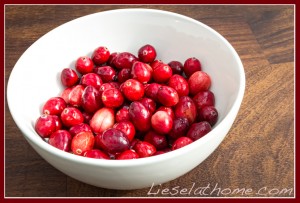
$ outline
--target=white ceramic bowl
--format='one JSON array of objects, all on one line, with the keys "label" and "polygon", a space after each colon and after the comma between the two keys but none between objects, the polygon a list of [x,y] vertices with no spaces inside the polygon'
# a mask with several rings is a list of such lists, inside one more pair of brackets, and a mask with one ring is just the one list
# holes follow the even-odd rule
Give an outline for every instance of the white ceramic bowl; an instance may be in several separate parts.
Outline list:
[{"label": "white ceramic bowl", "polygon": [[[123,9],[101,12],[79,18],[64,24],[47,33],[28,48],[15,65],[9,79],[7,87],[7,101],[14,120],[32,147],[49,163],[67,175],[85,183],[105,188],[118,189],[136,189],[166,182],[177,178],[191,170],[202,162],[219,146],[231,127],[241,105],[245,87],[245,76],[242,63],[234,48],[217,32],[200,22],[185,16],[160,10],[142,9]],[[183,62],[188,58],[194,56],[200,59],[203,65],[203,70],[211,76],[212,80],[211,89],[214,93],[216,98],[216,107],[219,112],[219,119],[212,131],[202,138],[183,148],[162,155],[134,160],[99,160],[82,157],[61,151],[44,142],[37,134],[34,129],[34,123],[39,116],[42,104],[51,97],[59,95],[63,88],[60,83],[59,76],[62,69],[68,67],[74,68],[74,60],[83,55],[90,55],[95,48],[101,45],[106,46],[112,51],[127,51],[137,54],[137,50],[146,43],[154,45],[158,52],[158,58],[166,62],[176,59]]]}]

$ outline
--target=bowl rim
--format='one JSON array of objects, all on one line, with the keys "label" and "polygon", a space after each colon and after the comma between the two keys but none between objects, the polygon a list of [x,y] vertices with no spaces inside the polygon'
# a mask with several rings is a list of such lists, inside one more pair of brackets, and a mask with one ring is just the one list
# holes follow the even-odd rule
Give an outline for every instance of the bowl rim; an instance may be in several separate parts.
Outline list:
[{"label": "bowl rim", "polygon": [[[220,129],[226,124],[226,120],[230,117],[235,117],[241,105],[245,90],[245,74],[242,62],[236,51],[230,43],[220,34],[212,28],[205,24],[199,21],[187,16],[169,11],[146,8],[123,8],[121,9],[116,9],[103,11],[90,14],[76,18],[61,25],[51,30],[38,39],[30,46],[27,49],[18,60],[12,70],[7,83],[7,100],[9,109],[12,117],[26,139],[34,144],[48,153],[61,158],[66,159],[72,162],[78,162],[85,164],[106,167],[123,167],[144,165],[162,162],[166,160],[173,159],[179,155],[186,154],[198,147],[201,142],[206,142],[210,139],[213,139],[212,134],[219,129]],[[154,156],[144,158],[125,160],[114,160],[96,159],[79,156],[68,152],[64,152],[48,144],[42,139],[36,139],[37,134],[34,133],[24,127],[16,116],[16,114],[10,104],[10,100],[14,99],[10,95],[11,83],[12,85],[11,79],[14,74],[15,67],[17,66],[18,62],[35,43],[45,37],[49,33],[54,31],[60,27],[78,20],[89,18],[97,15],[101,15],[111,13],[123,13],[125,12],[131,13],[138,12],[143,12],[155,14],[161,14],[185,20],[203,27],[219,38],[228,48],[238,64],[240,86],[239,87],[237,95],[232,105],[229,110],[227,115],[225,115],[222,121],[215,126],[213,128],[208,134],[185,147],[166,153]]]}]

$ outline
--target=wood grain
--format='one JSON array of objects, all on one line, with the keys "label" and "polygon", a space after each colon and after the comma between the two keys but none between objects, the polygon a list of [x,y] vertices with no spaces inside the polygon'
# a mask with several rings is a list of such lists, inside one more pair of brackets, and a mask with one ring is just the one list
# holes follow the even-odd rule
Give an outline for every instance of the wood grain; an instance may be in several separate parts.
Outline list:
[{"label": "wood grain", "polygon": [[[42,159],[28,144],[15,124],[6,105],[5,136],[5,197],[165,197],[169,196],[184,197],[201,197],[205,196],[218,197],[231,196],[248,197],[266,197],[273,196],[294,197],[294,191],[294,70],[294,6],[284,5],[259,6],[251,5],[246,6],[236,5],[230,6],[220,5],[94,5],[68,6],[64,5],[5,5],[5,82],[7,83],[11,70],[18,59],[26,49],[40,37],[57,26],[81,16],[106,10],[131,7],[152,8],[170,11],[189,16],[206,24],[220,33],[234,46],[242,60],[246,74],[246,89],[244,98],[241,108],[232,128],[224,141],[210,157],[194,169],[182,177],[156,187],[137,190],[122,191],[99,188],[82,183],[67,176],[54,168]],[[180,189],[194,189],[190,194],[162,194],[162,189],[166,188],[171,189],[176,187]],[[201,189],[207,187],[207,190]]]}]

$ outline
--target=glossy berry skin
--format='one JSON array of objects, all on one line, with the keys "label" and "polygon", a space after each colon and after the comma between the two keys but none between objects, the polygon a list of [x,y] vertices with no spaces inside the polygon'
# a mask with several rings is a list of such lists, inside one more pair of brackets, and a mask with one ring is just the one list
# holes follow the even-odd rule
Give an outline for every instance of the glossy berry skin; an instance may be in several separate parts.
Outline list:
[{"label": "glossy berry skin", "polygon": [[112,84],[108,83],[103,83],[100,88],[99,90],[101,97],[102,95],[102,94],[105,90],[114,88],[116,87]]},{"label": "glossy berry skin", "polygon": [[206,73],[202,71],[197,71],[192,74],[188,80],[190,94],[192,95],[196,95],[198,92],[202,91],[206,91],[210,88],[211,84],[211,80],[209,75]]},{"label": "glossy berry skin", "polygon": [[82,99],[82,95],[84,91],[85,87],[81,85],[77,85],[73,87],[69,93],[68,98],[68,104],[70,104],[72,106],[76,107],[80,107],[81,105]]},{"label": "glossy berry skin", "polygon": [[93,133],[89,132],[81,132],[77,134],[73,137],[71,144],[71,149],[74,154],[78,155],[83,156],[83,155],[85,151],[93,149],[94,144],[95,140]]},{"label": "glossy berry skin", "polygon": [[118,73],[117,79],[119,83],[122,83],[131,78],[131,69],[127,69],[123,68],[125,69],[121,69]]},{"label": "glossy berry skin", "polygon": [[173,124],[173,120],[169,114],[164,111],[156,111],[151,118],[151,125],[152,127],[157,133],[162,134],[166,134],[170,132],[172,128]]},{"label": "glossy berry skin", "polygon": [[111,82],[115,80],[116,78],[116,71],[110,66],[100,66],[102,67],[97,67],[93,69],[94,73],[98,74],[101,78],[104,83]]},{"label": "glossy berry skin", "polygon": [[131,141],[132,141],[134,137],[136,132],[135,129],[134,125],[129,121],[124,121],[117,123],[112,127],[121,131],[126,135],[130,142]]},{"label": "glossy berry skin", "polygon": [[91,59],[92,57],[92,60],[96,65],[100,65],[108,61],[110,56],[110,52],[107,47],[103,46],[99,46],[101,47],[96,48],[93,53]]},{"label": "glossy berry skin", "polygon": [[109,153],[116,154],[116,153],[120,153],[124,151],[129,149],[130,145],[130,142],[126,135],[121,131],[117,129],[113,128],[110,128],[102,133],[102,134],[97,135],[96,138],[97,146],[100,146],[100,148]]},{"label": "glossy berry skin", "polygon": [[181,62],[177,61],[172,61],[167,64],[171,67],[173,74],[175,74],[182,75],[183,71],[183,66]]},{"label": "glossy berry skin", "polygon": [[63,151],[69,152],[71,149],[71,145],[72,137],[70,133],[66,130],[58,130],[51,134],[51,136],[49,138],[48,143],[53,146]]},{"label": "glossy berry skin", "polygon": [[62,112],[60,117],[62,122],[64,126],[69,127],[83,123],[84,119],[82,114],[80,110],[74,107],[66,107]]},{"label": "glossy berry skin", "polygon": [[138,141],[134,146],[133,148],[139,156],[141,158],[152,156],[156,152],[156,148],[150,143],[145,141]]},{"label": "glossy berry skin", "polygon": [[141,61],[145,63],[150,63],[154,61],[156,57],[157,54],[155,48],[151,45],[147,44],[143,46],[138,50],[138,57],[140,60]]},{"label": "glossy berry skin", "polygon": [[122,160],[135,159],[139,158],[139,156],[134,150],[130,149],[128,150],[126,150],[119,154],[116,159],[118,160]]},{"label": "glossy berry skin", "polygon": [[62,128],[62,124],[61,121],[58,116],[55,115],[43,114],[36,120],[35,125],[35,130],[42,138],[46,138],[50,137],[50,135],[56,131],[61,129]]},{"label": "glossy berry skin", "polygon": [[46,102],[43,107],[42,112],[43,114],[60,115],[63,110],[63,109],[67,107],[67,105],[65,101],[62,97],[53,97],[46,101]]},{"label": "glossy berry skin", "polygon": [[173,109],[171,107],[161,106],[156,110],[159,111],[165,111],[174,121],[175,115]]},{"label": "glossy berry skin", "polygon": [[138,58],[131,53],[127,52],[122,52],[120,53],[116,56],[116,57],[113,62],[113,64],[117,69],[121,69],[125,68],[127,69],[131,69],[134,62],[138,60]]},{"label": "glossy berry skin", "polygon": [[84,86],[84,87],[88,86],[92,86],[99,90],[99,89],[103,83],[103,82],[100,76],[95,73],[88,73],[86,74],[81,77],[80,84]]},{"label": "glossy berry skin", "polygon": [[172,70],[170,66],[166,64],[162,63],[160,64],[158,64],[156,68],[153,68],[153,78],[155,82],[160,83],[164,83],[168,82],[168,81],[171,77],[173,73],[172,74]]},{"label": "glossy berry skin", "polygon": [[157,98],[160,103],[165,106],[169,107],[174,106],[178,103],[179,99],[178,92],[177,94],[176,90],[171,87],[167,86],[161,86],[158,91],[157,94]]},{"label": "glossy berry skin", "polygon": [[79,78],[78,75],[75,70],[74,70],[70,68],[66,68],[62,70],[61,75],[61,83],[66,87],[71,87],[75,85],[79,82]]},{"label": "glossy berry skin", "polygon": [[151,66],[147,64],[142,62],[136,61],[133,65],[131,71],[131,78],[135,79],[142,83],[145,83],[149,82],[152,77],[153,70],[152,70]]},{"label": "glossy berry skin", "polygon": [[130,121],[129,112],[129,106],[124,106],[118,110],[116,114],[116,122],[129,121]]},{"label": "glossy berry skin", "polygon": [[217,109],[213,106],[204,106],[198,113],[198,119],[201,121],[207,121],[212,126],[214,126],[217,121],[218,117],[218,113]]},{"label": "glossy berry skin", "polygon": [[113,127],[113,126],[115,122],[114,110],[110,108],[104,107],[95,112],[92,118],[89,123],[94,133],[97,134],[101,133],[110,128]]},{"label": "glossy berry skin", "polygon": [[87,56],[84,56],[80,57],[76,60],[75,65],[76,70],[83,75],[89,73],[91,73],[92,72],[94,67],[94,63],[93,63],[92,59]]},{"label": "glossy berry skin", "polygon": [[86,150],[83,154],[84,157],[99,159],[110,159],[108,155],[102,151],[98,149],[92,149],[90,150]]},{"label": "glossy berry skin", "polygon": [[208,90],[206,91],[201,91],[196,94],[193,98],[193,100],[196,106],[198,111],[199,111],[205,106],[214,106],[215,104],[215,98],[214,93]]},{"label": "glossy berry skin", "polygon": [[202,68],[201,65],[200,61],[196,58],[194,57],[190,57],[192,58],[188,58],[184,63],[183,70],[185,74],[188,78],[195,72],[197,71],[201,71]]},{"label": "glossy berry skin", "polygon": [[141,82],[137,81],[139,80],[132,79],[128,79],[128,80],[121,84],[120,89],[123,94],[128,100],[132,101],[136,101],[141,99],[144,95],[144,87]]},{"label": "glossy berry skin", "polygon": [[146,108],[150,113],[151,114],[153,114],[155,112],[156,108],[156,102],[155,104],[154,100],[151,99],[146,97],[144,97],[140,100],[138,101],[141,102]]},{"label": "glossy berry skin", "polygon": [[203,121],[201,122],[195,123],[191,125],[190,129],[188,130],[187,137],[191,138],[194,141],[199,139],[211,131],[211,127],[209,123],[207,121]]},{"label": "glossy berry skin", "polygon": [[194,102],[191,98],[187,96],[182,96],[184,97],[180,97],[179,101],[175,107],[174,114],[175,112],[175,117],[180,118],[187,118],[190,124],[191,124],[195,121],[197,114],[196,106]]},{"label": "glossy berry skin", "polygon": [[148,85],[145,88],[145,96],[152,99],[153,100],[157,102],[158,101],[157,97],[157,93],[159,89],[162,85],[157,83],[152,83]]},{"label": "glossy berry skin", "polygon": [[188,96],[189,94],[189,87],[188,83],[185,78],[180,75],[176,74],[174,75],[170,78],[168,82],[168,86],[173,87],[171,88],[175,89],[179,96],[180,97],[184,96]]},{"label": "glossy berry skin", "polygon": [[157,68],[159,66],[157,65],[163,64],[163,61],[159,60],[154,60],[154,61],[150,63],[150,67],[151,66],[153,70]]},{"label": "glossy berry skin", "polygon": [[175,150],[181,148],[190,144],[194,141],[188,137],[180,137],[176,140],[175,141],[172,146],[172,150]]},{"label": "glossy berry skin", "polygon": [[145,135],[144,140],[145,141],[151,143],[157,150],[161,150],[167,147],[168,145],[167,140],[165,135],[162,135],[157,133],[153,131],[150,131]]},{"label": "glossy berry skin", "polygon": [[168,135],[173,139],[176,139],[180,137],[185,136],[189,129],[189,127],[190,125],[188,120],[189,119],[181,117],[183,118],[176,118],[174,119],[172,128]]},{"label": "glossy berry skin", "polygon": [[71,91],[73,88],[74,87],[68,87],[66,88],[61,92],[60,97],[64,99],[64,100],[68,105],[69,101],[69,95]]},{"label": "glossy berry skin", "polygon": [[136,102],[132,102],[129,107],[129,116],[131,121],[137,130],[144,132],[148,131],[150,129],[151,125],[151,115],[149,111],[147,109],[141,102],[135,101]]},{"label": "glossy berry skin", "polygon": [[120,53],[116,52],[112,52],[114,53],[111,53],[107,62],[106,63],[107,65],[112,66],[114,67],[113,63],[114,63],[115,58],[116,60],[116,56]]},{"label": "glossy berry skin", "polygon": [[93,113],[103,106],[101,101],[101,97],[100,93],[95,87],[91,86],[87,86],[84,90],[82,95],[81,102],[81,106],[85,111],[89,113]]},{"label": "glossy berry skin", "polygon": [[124,100],[124,98],[120,90],[115,88],[110,88],[112,89],[108,89],[103,92],[101,97],[102,99],[103,104],[107,107],[111,108],[115,108],[119,107],[123,104]]},{"label": "glossy berry skin", "polygon": [[75,125],[70,128],[69,131],[69,132],[73,138],[76,134],[77,134],[81,132],[92,132],[92,130],[90,126],[88,124],[84,123],[80,123],[80,124]]}]

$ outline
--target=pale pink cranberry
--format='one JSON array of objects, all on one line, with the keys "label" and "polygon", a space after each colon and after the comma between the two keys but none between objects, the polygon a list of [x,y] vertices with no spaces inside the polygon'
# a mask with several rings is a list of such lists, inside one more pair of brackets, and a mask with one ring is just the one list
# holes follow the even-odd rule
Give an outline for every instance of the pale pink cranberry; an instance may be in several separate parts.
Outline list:
[{"label": "pale pink cranberry", "polygon": [[114,110],[110,108],[104,107],[95,112],[92,118],[89,123],[91,128],[92,128],[93,132],[97,134],[101,133],[110,128],[113,127],[113,126],[115,122]]}]

